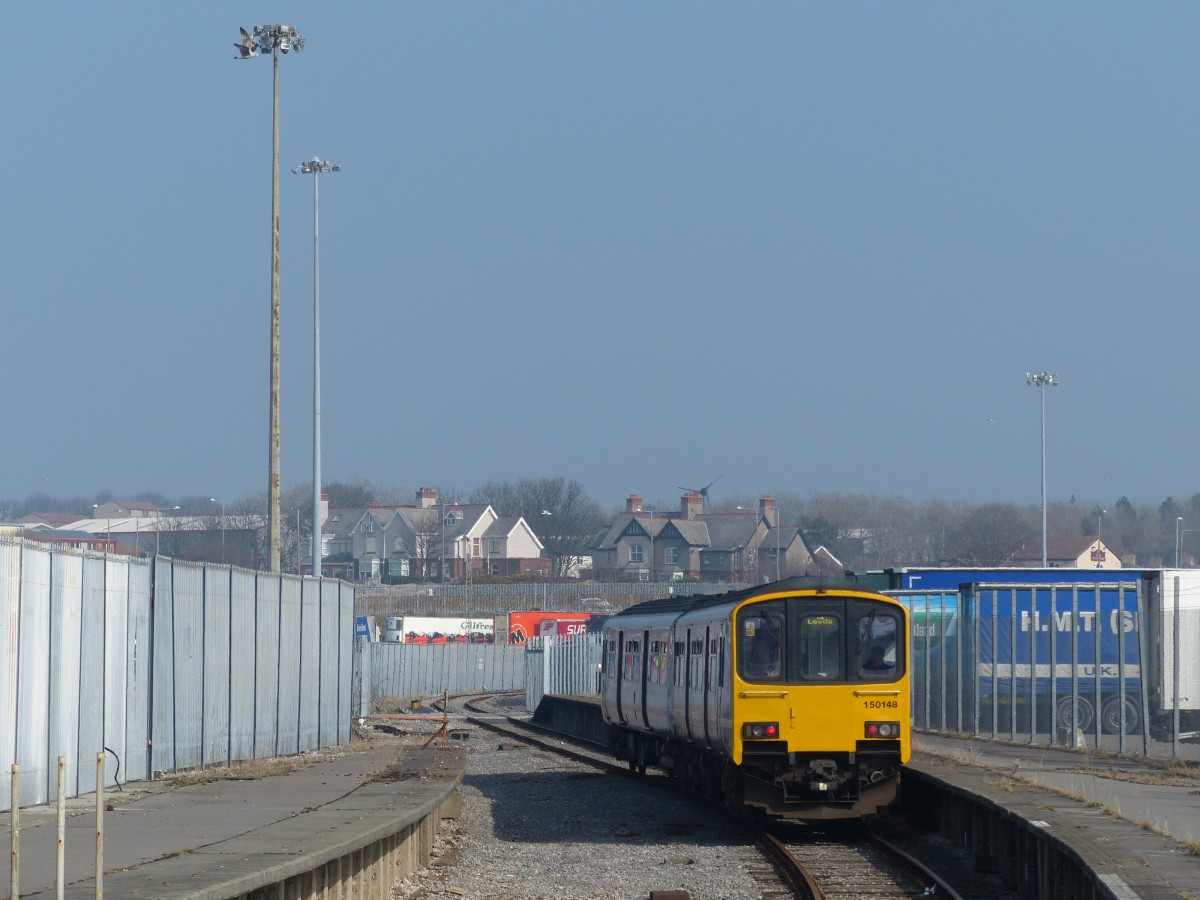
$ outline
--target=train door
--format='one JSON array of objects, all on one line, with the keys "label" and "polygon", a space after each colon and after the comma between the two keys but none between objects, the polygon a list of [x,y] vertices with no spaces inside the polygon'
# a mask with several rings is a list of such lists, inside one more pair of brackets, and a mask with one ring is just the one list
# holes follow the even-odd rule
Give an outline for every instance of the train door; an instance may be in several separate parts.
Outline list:
[{"label": "train door", "polygon": [[622,725],[627,724],[624,709],[623,696],[624,698],[625,664],[626,657],[624,652],[625,638],[623,631],[617,631],[616,638],[614,677],[615,687],[615,706],[618,719]]},{"label": "train door", "polygon": [[728,699],[726,668],[727,664],[726,638],[723,627],[716,631],[711,639],[712,648],[710,674],[710,689],[711,701],[708,718],[710,738],[714,746],[728,746],[727,737],[722,726],[728,715],[726,708]]},{"label": "train door", "polygon": [[696,737],[692,725],[693,675],[694,667],[693,663],[694,653],[691,628],[686,631],[685,667],[683,688],[684,698],[684,719],[687,735],[690,740],[695,741]]},{"label": "train door", "polygon": [[640,709],[643,727],[649,729],[648,703],[649,681],[651,668],[649,631],[642,632],[641,643],[643,650],[641,655],[642,661],[639,674],[640,696]]},{"label": "train door", "polygon": [[712,681],[711,674],[714,667],[712,650],[714,643],[711,634],[711,629],[706,627],[704,633],[702,679],[701,688],[703,692],[703,729],[706,746],[712,746],[712,738],[710,734],[710,702],[712,691],[710,686]]}]

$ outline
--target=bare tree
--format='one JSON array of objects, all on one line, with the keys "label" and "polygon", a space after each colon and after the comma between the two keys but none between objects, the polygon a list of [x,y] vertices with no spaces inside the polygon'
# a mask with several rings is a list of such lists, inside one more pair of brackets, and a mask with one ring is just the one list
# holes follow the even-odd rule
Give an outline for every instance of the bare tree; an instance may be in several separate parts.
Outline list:
[{"label": "bare tree", "polygon": [[441,554],[441,511],[437,506],[432,508],[406,511],[405,519],[411,527],[411,533],[401,537],[397,552],[410,560],[410,574],[415,574],[423,582],[431,578],[438,568],[437,563]]},{"label": "bare tree", "polygon": [[599,504],[587,494],[579,481],[560,478],[524,479],[514,482],[489,482],[472,492],[471,503],[489,503],[502,516],[521,516],[540,539],[552,563],[554,577],[564,577],[586,553],[596,532],[603,525],[604,518]]},{"label": "bare tree", "polygon": [[994,503],[972,508],[967,511],[947,536],[947,561],[954,565],[983,567],[1001,565],[1038,533],[1026,515],[1016,505]]}]

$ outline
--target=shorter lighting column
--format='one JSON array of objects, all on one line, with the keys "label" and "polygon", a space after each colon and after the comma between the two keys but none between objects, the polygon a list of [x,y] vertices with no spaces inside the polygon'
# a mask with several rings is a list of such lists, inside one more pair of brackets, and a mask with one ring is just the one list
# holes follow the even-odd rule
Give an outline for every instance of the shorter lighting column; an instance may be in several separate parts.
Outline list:
[{"label": "shorter lighting column", "polygon": [[220,504],[221,512],[220,524],[221,538],[221,562],[225,563],[225,501],[214,498],[210,498],[210,502]]},{"label": "shorter lighting column", "polygon": [[1038,387],[1041,395],[1041,471],[1042,479],[1041,492],[1042,534],[1042,555],[1041,564],[1044,569],[1047,565],[1046,466],[1046,457],[1045,394],[1045,386],[1058,386],[1058,375],[1046,372],[1036,373],[1027,372],[1027,385]]}]

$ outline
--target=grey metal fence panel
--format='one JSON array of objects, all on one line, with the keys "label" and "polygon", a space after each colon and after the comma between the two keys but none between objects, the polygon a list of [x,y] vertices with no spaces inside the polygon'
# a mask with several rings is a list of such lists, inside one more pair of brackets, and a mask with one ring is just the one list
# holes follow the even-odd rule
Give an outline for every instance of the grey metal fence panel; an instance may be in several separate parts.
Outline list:
[{"label": "grey metal fence panel", "polygon": [[340,606],[337,582],[323,579],[317,581],[320,630],[318,673],[319,710],[318,739],[320,747],[339,743],[339,685],[341,644],[339,626],[339,616]]},{"label": "grey metal fence panel", "polygon": [[19,632],[20,637],[19,680],[17,691],[17,741],[15,761],[20,765],[20,789],[22,802],[33,804],[47,801],[48,700],[50,615],[50,553],[29,547],[22,560],[22,589]]},{"label": "grey metal fence panel", "polygon": [[96,787],[94,762],[96,755],[103,747],[103,714],[104,694],[103,671],[105,604],[107,561],[105,556],[90,554],[84,558],[80,639],[79,723],[78,744],[74,755],[78,763],[76,786],[78,793],[94,791]]},{"label": "grey metal fence panel", "polygon": [[524,665],[524,686],[527,708],[534,711],[544,695],[599,697],[599,670],[603,649],[603,638],[600,633],[567,637],[549,636],[532,639],[527,643]]},{"label": "grey metal fence panel", "polygon": [[524,686],[526,709],[535,710],[546,692],[546,651],[544,642],[527,643],[524,661]]},{"label": "grey metal fence panel", "polygon": [[371,674],[373,666],[372,661],[376,645],[364,639],[357,639],[354,644],[354,663],[352,679],[353,689],[353,716],[358,717],[372,714],[372,695]]},{"label": "grey metal fence panel", "polygon": [[102,743],[88,755],[94,761],[96,752],[103,751],[111,755],[106,759],[104,774],[106,785],[115,783],[116,768],[126,756],[127,738],[126,734],[127,704],[126,680],[128,663],[128,628],[129,584],[134,563],[129,557],[110,557],[105,562],[106,575],[103,634],[103,690],[104,694]]},{"label": "grey metal fence panel", "polygon": [[154,772],[173,770],[175,757],[173,740],[174,702],[174,625],[173,596],[174,562],[160,557],[155,560],[154,599],[151,613],[152,669],[151,690],[151,728],[154,739],[151,749],[151,767]]},{"label": "grey metal fence panel", "polygon": [[353,672],[355,664],[354,640],[356,599],[356,590],[347,583],[339,583],[339,624],[338,628],[339,640],[339,694],[338,715],[340,742],[349,741],[351,732],[351,721]]},{"label": "grey metal fence panel", "polygon": [[370,662],[371,703],[390,697],[405,697],[492,691],[513,691],[522,689],[524,680],[523,647],[504,644],[464,644],[426,645],[399,643],[373,643],[365,660]]},{"label": "grey metal fence panel", "polygon": [[278,577],[259,572],[256,576],[255,595],[256,608],[255,729],[254,756],[259,758],[277,755],[277,743],[279,704],[279,683],[280,605]]},{"label": "grey metal fence panel", "polygon": [[[175,762],[173,768],[194,768],[202,765],[203,715],[204,592],[205,566],[186,562],[175,562],[172,579],[174,619],[173,623],[174,693],[173,700],[175,716],[172,725],[175,748]],[[209,566],[214,570],[227,569],[220,566]]]},{"label": "grey metal fence panel", "polygon": [[[320,624],[320,581],[316,579],[306,579],[297,585],[300,591],[299,679],[298,733],[297,740],[299,750],[311,750],[320,745],[319,727],[320,723],[320,645],[321,637]],[[300,581],[296,576],[284,576],[287,581]]]},{"label": "grey metal fence panel", "polygon": [[[149,749],[152,736],[150,725],[151,598],[154,568],[152,563],[137,565],[131,568],[129,586],[129,601],[127,621],[127,639],[128,643],[126,685],[126,748],[119,777],[123,780],[152,778]],[[114,781],[119,773],[113,772]]]},{"label": "grey metal fence panel", "polygon": [[[21,560],[24,546],[18,542],[2,541],[0,545],[0,601],[3,605],[0,611],[0,711],[4,722],[15,722],[17,717],[16,694],[18,679],[19,618],[21,595]],[[15,727],[0,728],[0,759],[16,760],[15,744],[16,736]],[[5,808],[9,807],[11,799],[10,783],[0,784],[0,798]]]},{"label": "grey metal fence panel", "polygon": [[300,678],[302,607],[301,602],[301,586],[298,581],[280,578],[279,683],[279,704],[277,754],[284,755],[299,752],[298,723],[300,708]]},{"label": "grey metal fence panel", "polygon": [[230,714],[230,739],[229,750],[231,759],[240,760],[253,758],[255,754],[255,636],[256,632],[255,573],[241,569],[234,569],[231,574],[230,635],[230,674],[229,678]]},{"label": "grey metal fence panel", "polygon": [[231,569],[209,569],[204,580],[203,685],[202,757],[204,764],[227,763],[230,758],[229,746],[230,726],[230,673]]},{"label": "grey metal fence panel", "polygon": [[[80,717],[79,697],[81,652],[80,643],[82,611],[84,556],[76,553],[53,553],[51,567],[50,615],[53,626],[49,638],[50,681],[49,686],[49,735],[45,765],[47,776],[47,795],[51,797],[50,771],[57,773],[57,757],[66,756],[66,790],[76,794]],[[57,777],[52,791],[57,792]]]}]

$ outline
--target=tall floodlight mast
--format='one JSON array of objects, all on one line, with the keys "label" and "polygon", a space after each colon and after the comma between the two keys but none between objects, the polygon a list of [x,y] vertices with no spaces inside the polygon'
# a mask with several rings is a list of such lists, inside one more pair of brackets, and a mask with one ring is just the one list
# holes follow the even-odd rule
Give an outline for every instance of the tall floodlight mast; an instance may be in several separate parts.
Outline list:
[{"label": "tall floodlight mast", "polygon": [[1041,395],[1041,521],[1042,530],[1041,563],[1044,569],[1047,565],[1047,517],[1046,472],[1046,445],[1045,392],[1046,386],[1058,386],[1058,375],[1045,372],[1039,373],[1033,373],[1027,372],[1027,385],[1038,387]]},{"label": "tall floodlight mast", "polygon": [[280,572],[280,412],[279,389],[279,338],[280,328],[279,277],[280,273],[279,242],[279,54],[303,50],[305,40],[294,26],[283,25],[255,25],[252,35],[241,29],[241,41],[234,44],[240,55],[235,59],[248,59],[270,51],[273,59],[273,114],[271,315],[269,459],[268,510],[268,565],[271,572]]}]

